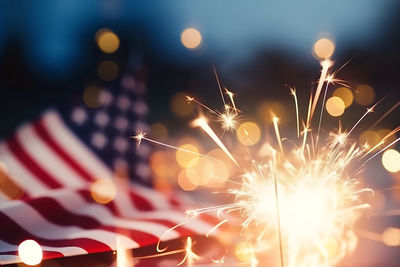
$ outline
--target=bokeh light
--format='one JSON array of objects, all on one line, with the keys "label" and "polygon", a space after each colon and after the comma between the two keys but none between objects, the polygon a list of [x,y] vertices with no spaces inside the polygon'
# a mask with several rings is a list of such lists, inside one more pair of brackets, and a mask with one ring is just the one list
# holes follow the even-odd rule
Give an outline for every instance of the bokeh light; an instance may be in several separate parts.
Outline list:
[{"label": "bokeh light", "polygon": [[[388,134],[392,132],[390,129],[382,128],[384,129],[380,129],[375,132],[379,135],[380,140],[381,140],[387,136]],[[385,143],[385,144],[389,144],[393,142],[397,138],[396,135],[397,134],[394,134],[390,135],[390,136],[386,138]]]},{"label": "bokeh light", "polygon": [[190,103],[188,103],[186,98],[187,94],[183,92],[179,92],[172,96],[170,103],[170,107],[173,113],[178,116],[183,117],[187,117],[193,113],[195,105]]},{"label": "bokeh light", "polygon": [[339,87],[333,92],[333,96],[334,96],[338,97],[342,99],[344,103],[346,108],[350,106],[353,102],[354,98],[352,91],[349,88],[345,87]]},{"label": "bokeh light", "polygon": [[334,117],[336,117],[340,116],[344,113],[345,109],[345,105],[344,101],[340,98],[335,96],[331,97],[326,101],[326,109],[329,114]]},{"label": "bokeh light", "polygon": [[150,159],[150,167],[155,178],[159,182],[163,183],[172,182],[168,180],[171,178],[175,182],[180,169],[176,161],[175,157],[175,153],[171,151],[159,150],[161,151],[156,151],[151,154]]},{"label": "bokeh light", "polygon": [[108,203],[114,199],[117,192],[117,189],[113,181],[109,179],[98,179],[92,184],[90,192],[93,199],[97,202],[101,204],[105,204]]},{"label": "bokeh light", "polygon": [[[176,153],[176,160],[181,167],[188,168],[193,167],[197,164],[199,160],[199,156],[195,154],[186,151],[190,151],[195,153],[199,153],[199,149],[195,145],[191,144],[184,144],[178,147],[182,150],[177,150]],[[187,150],[185,151],[181,151],[183,150]]]},{"label": "bokeh light", "polygon": [[254,256],[254,249],[253,244],[247,241],[243,241],[238,244],[235,249],[235,254],[239,261],[244,262],[251,262],[251,261]]},{"label": "bokeh light", "polygon": [[96,34],[95,38],[98,46],[104,53],[112,53],[116,51],[119,48],[120,42],[119,38],[115,33],[108,29],[100,29]]},{"label": "bokeh light", "polygon": [[367,148],[371,148],[378,144],[381,140],[380,136],[374,131],[370,130],[367,130],[362,133],[359,138],[359,142],[360,146],[364,147],[365,145]]},{"label": "bokeh light", "polygon": [[314,45],[313,50],[315,56],[320,59],[324,59],[328,58],[332,56],[335,50],[335,46],[334,42],[327,38],[321,38],[323,39],[319,39]]},{"label": "bokeh light", "polygon": [[103,80],[104,81],[111,81],[117,78],[119,74],[119,69],[118,65],[114,62],[109,60],[105,60],[99,64],[98,69],[97,68],[99,78]]},{"label": "bokeh light", "polygon": [[386,229],[385,230],[382,235],[382,240],[385,245],[390,246],[400,246],[400,229],[398,228],[390,227]]},{"label": "bokeh light", "polygon": [[181,41],[184,46],[189,49],[198,49],[202,42],[202,37],[200,33],[197,29],[193,28],[186,28],[181,34]]},{"label": "bokeh light", "polygon": [[358,104],[366,106],[372,104],[372,103],[375,99],[375,94],[374,90],[371,86],[363,84],[364,85],[360,85],[355,88],[354,95],[355,100]]},{"label": "bokeh light", "polygon": [[32,240],[29,239],[29,240],[22,241],[18,247],[18,254],[22,262],[28,265],[38,265],[42,260],[43,256],[43,252],[40,246],[36,241]]},{"label": "bokeh light", "polygon": [[192,191],[197,188],[197,185],[196,185],[191,182],[187,176],[186,171],[184,168],[183,170],[181,170],[178,176],[178,184],[183,190],[188,191]]},{"label": "bokeh light", "polygon": [[[290,121],[291,116],[287,116],[288,112],[288,103],[277,101],[263,101],[258,107],[257,111],[259,116],[262,120],[265,125],[268,125],[272,123],[273,117],[279,117],[279,122],[281,126],[289,121]],[[292,106],[291,104],[290,107]]]},{"label": "bokeh light", "polygon": [[166,140],[168,136],[168,130],[166,126],[164,124],[160,123],[154,123],[150,125],[150,128],[151,136],[155,139],[162,142],[166,141]]},{"label": "bokeh light", "polygon": [[390,172],[395,173],[400,171],[400,154],[397,150],[391,149],[389,149],[385,151],[382,156],[382,163],[385,169]]},{"label": "bokeh light", "polygon": [[90,86],[85,89],[83,96],[84,103],[89,107],[94,108],[98,108],[101,104],[100,97],[99,97],[101,93],[101,89],[95,86]]},{"label": "bokeh light", "polygon": [[256,123],[252,122],[243,122],[238,128],[236,134],[237,134],[237,138],[241,144],[248,146],[251,146],[256,144],[259,140],[261,135],[261,131],[259,127]]},{"label": "bokeh light", "polygon": [[322,256],[329,258],[335,258],[340,251],[339,246],[338,240],[332,237],[327,237],[322,240],[321,241],[321,252]]},{"label": "bokeh light", "polygon": [[214,175],[210,181],[208,182],[207,186],[212,187],[218,187],[223,185],[230,176],[232,171],[233,166],[230,161],[225,161],[228,160],[226,155],[222,150],[218,149],[214,149],[207,153],[207,156],[213,157],[215,159],[210,162],[213,164],[214,168]]},{"label": "bokeh light", "polygon": [[6,165],[2,162],[0,160],[0,192],[1,192],[10,199],[17,199],[21,198],[24,194],[24,190],[21,186],[23,185],[18,185],[14,183],[12,178],[8,172],[7,169]]},{"label": "bokeh light", "polygon": [[214,166],[210,159],[202,157],[198,158],[198,160],[194,159],[191,161],[196,161],[195,165],[191,163],[189,164],[195,167],[190,167],[186,169],[186,173],[187,177],[191,183],[197,186],[200,186],[207,185],[210,180],[215,177],[215,171]]}]

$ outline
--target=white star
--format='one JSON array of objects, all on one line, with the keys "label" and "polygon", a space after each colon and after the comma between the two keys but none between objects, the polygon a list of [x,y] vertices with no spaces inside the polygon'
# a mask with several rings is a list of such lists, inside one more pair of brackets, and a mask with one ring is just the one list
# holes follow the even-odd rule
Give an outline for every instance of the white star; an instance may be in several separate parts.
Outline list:
[{"label": "white star", "polygon": [[75,122],[76,124],[81,125],[87,120],[87,115],[86,111],[82,108],[80,107],[76,107],[78,108],[74,108],[71,114],[71,120]]},{"label": "white star", "polygon": [[124,75],[121,80],[121,86],[125,89],[133,90],[135,88],[136,82],[134,78],[132,76],[128,75]]},{"label": "white star", "polygon": [[127,128],[129,123],[128,120],[123,117],[119,116],[117,116],[116,120],[115,118],[115,122],[114,124],[115,128],[121,131],[125,131]]},{"label": "white star", "polygon": [[107,90],[102,90],[100,94],[99,99],[100,103],[104,106],[109,106],[113,100],[113,95]]},{"label": "white star", "polygon": [[149,166],[147,164],[143,163],[138,163],[136,166],[136,170],[135,170],[137,175],[144,180],[147,180],[150,176],[151,172]]},{"label": "white star", "polygon": [[109,117],[107,113],[103,111],[98,111],[95,116],[94,120],[95,124],[96,124],[101,127],[105,127],[109,122]]},{"label": "white star", "polygon": [[133,105],[133,112],[138,115],[143,116],[147,114],[148,110],[148,108],[145,102],[140,100],[138,101],[136,101]]},{"label": "white star", "polygon": [[127,110],[131,105],[131,102],[129,98],[125,96],[122,96],[118,97],[117,103],[117,107],[123,111]]},{"label": "white star", "polygon": [[96,132],[92,134],[91,141],[92,145],[99,149],[103,149],[107,143],[107,139],[105,135],[100,132]]},{"label": "white star", "polygon": [[113,146],[118,152],[123,153],[127,150],[129,145],[126,139],[123,138],[118,136],[118,137],[115,138],[113,142]]}]

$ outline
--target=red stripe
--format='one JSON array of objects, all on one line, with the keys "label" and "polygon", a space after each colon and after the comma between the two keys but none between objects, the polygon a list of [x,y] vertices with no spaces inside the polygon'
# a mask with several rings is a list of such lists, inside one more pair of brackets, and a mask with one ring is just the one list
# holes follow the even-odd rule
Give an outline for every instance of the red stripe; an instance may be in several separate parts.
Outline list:
[{"label": "red stripe", "polygon": [[101,242],[87,238],[64,239],[60,239],[52,240],[39,237],[32,234],[26,231],[10,218],[6,215],[0,212],[0,223],[1,221],[0,233],[1,239],[10,244],[19,245],[23,241],[27,239],[32,239],[36,241],[40,244],[46,246],[61,247],[74,246],[82,248],[90,253],[109,251],[112,249],[105,244]]},{"label": "red stripe", "polygon": [[62,148],[48,132],[45,125],[44,124],[43,119],[41,119],[33,125],[34,130],[39,137],[59,156],[72,168],[78,173],[86,180],[88,181],[92,181],[95,179]]},{"label": "red stripe", "polygon": [[63,186],[59,182],[46,171],[27,153],[23,149],[20,143],[14,134],[6,143],[12,153],[20,162],[23,165],[29,170],[37,177],[47,185],[52,188],[60,188]]},{"label": "red stripe", "polygon": [[[81,195],[87,202],[92,203],[98,204],[98,203],[94,201],[89,190],[88,190],[83,189],[76,192]],[[118,214],[118,212],[114,202],[112,201],[110,202],[105,204],[101,204],[105,207],[115,216],[119,215]]]},{"label": "red stripe", "polygon": [[147,199],[133,191],[133,190],[128,189],[129,191],[129,196],[132,202],[135,206],[138,209],[142,211],[149,211],[154,210],[153,206],[151,204]]},{"label": "red stripe", "polygon": [[29,202],[29,205],[37,211],[47,220],[55,224],[63,226],[69,226],[73,225],[78,226],[84,229],[100,229],[107,230],[114,233],[118,233],[120,232],[130,237],[135,241],[141,246],[144,246],[157,243],[158,239],[156,236],[137,230],[125,228],[117,227],[110,225],[102,225],[99,221],[92,217],[73,213],[65,209],[55,200],[51,198],[47,197],[42,197],[33,200]]},{"label": "red stripe", "polygon": [[[177,225],[177,223],[169,220],[163,219],[152,219],[134,218],[134,220],[139,221],[144,221],[156,223],[171,228]],[[79,194],[84,197],[87,202],[96,203],[93,199],[90,194],[90,191],[86,190],[79,190]],[[176,229],[176,230],[180,235],[184,236],[188,236],[193,234],[193,231],[192,231],[188,229],[183,226],[181,226]],[[115,207],[114,202],[115,201],[112,201],[103,206],[107,208],[108,208],[111,213],[115,216],[119,216],[118,212]],[[172,211],[176,211],[183,212],[182,210],[170,209]]]}]

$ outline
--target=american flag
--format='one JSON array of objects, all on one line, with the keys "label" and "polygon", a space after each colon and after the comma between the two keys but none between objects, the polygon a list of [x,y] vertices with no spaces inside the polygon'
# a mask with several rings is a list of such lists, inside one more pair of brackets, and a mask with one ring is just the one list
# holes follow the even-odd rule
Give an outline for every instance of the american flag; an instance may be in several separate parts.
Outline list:
[{"label": "american flag", "polygon": [[[63,257],[116,250],[118,245],[130,249],[156,244],[166,231],[177,224],[187,220],[181,204],[178,200],[159,193],[147,185],[151,184],[150,173],[146,161],[150,152],[148,146],[142,145],[138,151],[135,145],[129,138],[139,128],[145,128],[144,118],[147,112],[147,107],[144,100],[145,84],[130,75],[125,75],[118,83],[95,91],[99,107],[91,108],[82,103],[68,108],[46,110],[37,120],[26,123],[17,129],[13,135],[0,143],[0,264],[16,263],[22,261],[18,255],[18,246],[23,240],[32,239],[39,243],[43,251],[43,259]],[[170,232],[165,238],[173,239],[195,234],[204,234],[213,227],[209,219],[198,218]],[[97,184],[106,179],[114,181],[96,193],[94,189]],[[108,203],[100,201],[95,197],[97,193],[113,196]]]}]

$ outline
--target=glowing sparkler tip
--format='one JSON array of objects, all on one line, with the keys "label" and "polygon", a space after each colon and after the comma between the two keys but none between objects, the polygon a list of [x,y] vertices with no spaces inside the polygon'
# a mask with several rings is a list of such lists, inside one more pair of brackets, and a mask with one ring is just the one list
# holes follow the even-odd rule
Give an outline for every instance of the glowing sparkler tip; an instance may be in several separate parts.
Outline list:
[{"label": "glowing sparkler tip", "polygon": [[207,119],[203,116],[200,116],[192,122],[192,125],[195,127],[200,126],[200,127],[207,124],[208,123]]},{"label": "glowing sparkler tip", "polygon": [[322,61],[321,62],[321,66],[324,68],[328,68],[332,66],[333,65],[333,61],[329,60],[330,59],[326,59]]},{"label": "glowing sparkler tip", "polygon": [[191,267],[193,265],[194,261],[199,260],[202,258],[194,252],[192,251],[193,243],[191,237],[189,237],[191,236],[187,237],[185,249],[185,255],[181,262],[177,264],[179,265],[178,266],[182,265],[185,261],[187,264],[187,266]]},{"label": "glowing sparkler tip", "polygon": [[193,101],[194,99],[194,97],[186,96],[186,99],[189,103]]},{"label": "glowing sparkler tip", "polygon": [[334,81],[334,75],[332,74],[328,75],[327,74],[326,81],[326,82],[331,83],[335,82]]},{"label": "glowing sparkler tip", "polygon": [[233,97],[234,95],[232,92],[225,88],[226,92],[226,93],[229,97]]},{"label": "glowing sparkler tip", "polygon": [[145,133],[141,130],[140,130],[136,133],[137,134],[131,137],[132,138],[135,140],[136,140],[137,144],[137,147],[139,147],[143,138],[145,138],[146,134],[147,133]]}]

